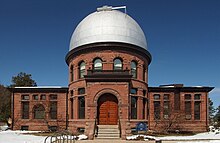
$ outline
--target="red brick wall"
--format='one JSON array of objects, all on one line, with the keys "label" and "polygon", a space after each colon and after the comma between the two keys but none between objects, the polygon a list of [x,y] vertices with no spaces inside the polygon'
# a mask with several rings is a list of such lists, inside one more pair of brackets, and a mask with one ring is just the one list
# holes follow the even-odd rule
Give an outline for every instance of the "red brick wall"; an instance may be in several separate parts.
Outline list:
[{"label": "red brick wall", "polygon": [[[174,130],[186,131],[197,132],[202,132],[207,131],[208,124],[207,101],[207,93],[205,92],[180,92],[180,110],[175,110],[174,107],[174,93],[172,92],[150,92],[149,95],[150,106],[149,106],[151,113],[150,111],[149,124],[149,128],[152,130],[162,131],[165,129],[164,127],[167,121],[171,121],[172,120],[173,124],[171,128],[169,129]],[[163,95],[165,94],[169,94],[170,96],[170,105],[171,117],[168,119],[167,120],[163,118]],[[161,119],[159,120],[155,120],[154,117],[154,100],[153,95],[156,94],[160,94],[161,96],[160,100],[161,106]],[[196,94],[201,94],[201,99],[198,101],[201,101],[200,110],[200,120],[195,120],[194,117],[194,95]],[[184,95],[187,94],[191,94],[191,114],[192,118],[190,119],[186,119],[185,112],[185,102]],[[174,119],[173,115],[177,115],[180,116],[176,122]]]},{"label": "red brick wall", "polygon": [[[25,93],[27,92],[23,93],[14,93],[14,124],[13,128],[14,130],[21,129],[21,126],[29,126],[28,129],[31,130],[48,130],[48,125],[53,126],[58,126],[58,129],[65,129],[66,121],[66,93],[58,93],[54,92],[50,93],[37,92]],[[48,96],[52,94],[56,94],[57,96],[57,119],[50,119],[49,114],[50,108],[49,103],[50,101]],[[21,96],[24,95],[22,94],[29,95],[29,100],[25,100],[29,102],[29,119],[22,119],[22,101]],[[44,106],[45,110],[45,119],[34,119],[33,114],[33,107],[38,104],[42,104]],[[45,94],[46,96],[46,100],[40,100],[40,97],[41,94]],[[38,100],[34,100],[32,96],[36,94],[39,96],[39,98]]]}]

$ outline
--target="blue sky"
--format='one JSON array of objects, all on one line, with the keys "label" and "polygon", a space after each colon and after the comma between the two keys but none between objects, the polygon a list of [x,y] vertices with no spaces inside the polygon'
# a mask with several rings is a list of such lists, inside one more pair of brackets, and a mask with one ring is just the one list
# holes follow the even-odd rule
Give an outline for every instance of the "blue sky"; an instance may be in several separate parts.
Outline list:
[{"label": "blue sky", "polygon": [[139,23],[145,33],[148,43],[148,48],[153,57],[152,62],[149,67],[149,86],[158,86],[162,84],[183,83],[187,86],[212,86],[216,88],[209,94],[216,107],[220,103],[220,81],[219,77],[220,71],[220,0],[136,0],[82,0],[78,1],[70,0],[0,0],[0,84],[6,85],[10,85],[11,81],[11,77],[17,75],[20,71],[32,74],[33,79],[41,86],[48,85],[53,85],[68,86],[68,68],[65,62],[65,57],[68,52],[71,34],[79,22],[98,7],[105,5],[119,6],[123,5],[127,5],[127,13]]}]

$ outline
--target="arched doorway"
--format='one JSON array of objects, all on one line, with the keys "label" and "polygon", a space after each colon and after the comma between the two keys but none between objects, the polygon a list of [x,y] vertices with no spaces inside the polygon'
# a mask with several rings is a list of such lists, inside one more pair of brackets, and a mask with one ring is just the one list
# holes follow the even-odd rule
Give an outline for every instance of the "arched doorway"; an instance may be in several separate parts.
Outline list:
[{"label": "arched doorway", "polygon": [[118,102],[117,98],[114,95],[107,93],[105,94],[104,94],[99,98],[98,102],[98,106],[97,110],[98,114],[98,124],[103,125],[116,125],[118,122]]}]

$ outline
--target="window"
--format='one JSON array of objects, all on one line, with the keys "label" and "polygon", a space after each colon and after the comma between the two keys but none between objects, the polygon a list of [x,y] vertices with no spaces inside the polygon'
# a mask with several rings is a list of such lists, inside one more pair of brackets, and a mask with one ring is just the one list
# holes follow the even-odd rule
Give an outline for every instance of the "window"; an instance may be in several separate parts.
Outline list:
[{"label": "window", "polygon": [[79,88],[78,91],[78,95],[86,94],[85,93],[85,88]]},{"label": "window", "polygon": [[78,118],[81,119],[85,119],[85,98],[83,95],[82,97],[78,97]]},{"label": "window", "polygon": [[94,70],[102,70],[102,60],[100,59],[95,59],[94,64],[94,68],[93,66]]},{"label": "window", "polygon": [[29,102],[22,102],[22,119],[29,119]]},{"label": "window", "polygon": [[21,130],[28,130],[29,126],[21,126]]},{"label": "window", "polygon": [[147,119],[146,114],[147,108],[146,107],[147,99],[145,98],[143,98],[143,112],[142,110],[143,114],[143,119]]},{"label": "window", "polygon": [[169,94],[164,94],[164,100],[169,100]]},{"label": "window", "polygon": [[34,95],[33,96],[33,100],[38,100],[38,95],[36,94]]},{"label": "window", "polygon": [[40,100],[46,100],[46,96],[47,95],[43,94],[40,96]]},{"label": "window", "polygon": [[133,94],[137,95],[137,88],[131,88],[130,93]]},{"label": "window", "polygon": [[191,101],[185,101],[185,111],[186,119],[189,120],[191,119]]},{"label": "window", "polygon": [[73,119],[73,98],[70,99],[71,104],[70,102],[71,109],[70,114],[70,118]]},{"label": "window", "polygon": [[179,90],[175,91],[174,92],[174,110],[180,110],[180,94]]},{"label": "window", "polygon": [[154,119],[156,120],[160,120],[160,101],[154,101]]},{"label": "window", "polygon": [[196,120],[200,120],[200,104],[201,102],[200,101],[196,101],[194,105],[194,119]]},{"label": "window", "polygon": [[160,94],[154,94],[154,100],[160,100]]},{"label": "window", "polygon": [[57,131],[57,126],[49,126],[49,130],[53,132]]},{"label": "window", "polygon": [[70,92],[70,96],[73,97],[74,95],[74,93],[72,89]]},{"label": "window", "polygon": [[143,81],[147,80],[146,79],[146,69],[144,65],[143,66]]},{"label": "window", "polygon": [[85,62],[81,62],[79,66],[79,78],[83,78],[85,74]]},{"label": "window", "polygon": [[55,94],[51,94],[50,96],[50,100],[57,100],[57,95]]},{"label": "window", "polygon": [[133,78],[137,78],[137,66],[136,62],[132,61],[131,64],[131,74]]},{"label": "window", "polygon": [[184,100],[191,100],[191,94],[185,94],[184,98],[186,99]]},{"label": "window", "polygon": [[114,65],[113,69],[116,70],[122,70],[123,69],[122,60],[118,58],[117,57],[114,61]]},{"label": "window", "polygon": [[50,103],[50,118],[53,119],[57,119],[57,102],[55,101],[51,102]]},{"label": "window", "polygon": [[22,100],[29,100],[29,95],[22,95]]},{"label": "window", "polygon": [[74,79],[74,69],[73,65],[71,65],[70,70],[70,81],[73,81]]},{"label": "window", "polygon": [[33,109],[34,117],[34,119],[44,119],[45,117],[45,109],[43,105],[39,104],[40,105],[35,105]]},{"label": "window", "polygon": [[131,119],[137,119],[137,97],[131,96]]},{"label": "window", "polygon": [[169,103],[170,105],[169,98],[169,94],[164,94],[163,99],[164,99],[163,104],[163,115],[164,119],[168,119],[170,116],[170,107]]},{"label": "window", "polygon": [[143,96],[146,96],[146,90],[143,90]]},{"label": "window", "polygon": [[195,94],[194,96],[194,100],[200,100],[201,94]]}]

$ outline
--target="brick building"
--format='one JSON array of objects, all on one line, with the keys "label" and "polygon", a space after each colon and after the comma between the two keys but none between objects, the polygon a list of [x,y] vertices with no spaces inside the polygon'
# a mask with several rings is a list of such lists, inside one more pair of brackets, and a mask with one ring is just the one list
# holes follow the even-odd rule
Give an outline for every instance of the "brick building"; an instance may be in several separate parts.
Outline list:
[{"label": "brick building", "polygon": [[89,15],[80,22],[73,33],[70,43],[69,51],[65,58],[69,69],[69,83],[68,87],[18,87],[10,89],[12,92],[12,107],[13,129],[42,130],[60,130],[67,129],[73,132],[83,132],[92,140],[101,126],[102,125],[113,125],[117,127],[119,131],[119,136],[123,139],[134,131],[137,124],[141,122],[146,124],[150,130],[155,130],[159,131],[164,130],[170,131],[174,130],[200,132],[206,131],[208,127],[208,93],[214,88],[210,87],[185,87],[181,84],[165,85],[157,87],[150,87],[148,84],[148,66],[151,62],[151,55],[147,49],[147,43],[144,33],[136,21],[126,14],[122,12],[112,9],[112,7],[104,7],[96,9],[97,11]]}]

